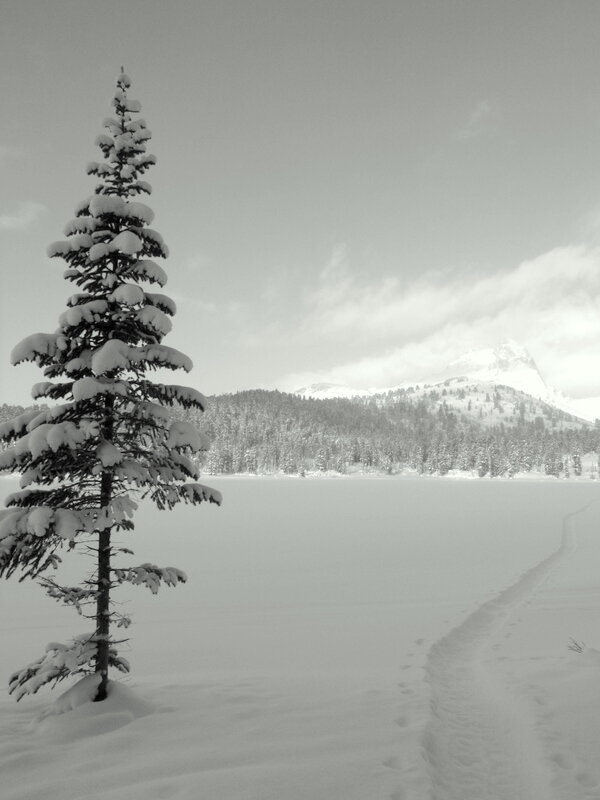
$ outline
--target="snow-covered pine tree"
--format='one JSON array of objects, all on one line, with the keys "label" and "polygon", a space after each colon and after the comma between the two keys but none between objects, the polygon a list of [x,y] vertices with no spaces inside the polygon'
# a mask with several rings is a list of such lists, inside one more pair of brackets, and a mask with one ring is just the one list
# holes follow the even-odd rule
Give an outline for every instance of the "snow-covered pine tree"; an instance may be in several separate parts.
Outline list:
[{"label": "snow-covered pine tree", "polygon": [[[95,621],[95,630],[66,644],[51,643],[43,657],[11,676],[9,689],[19,699],[46,684],[75,674],[92,675],[96,701],[106,698],[108,666],[128,672],[128,664],[118,653],[110,627],[126,627],[131,620],[113,609],[112,590],[123,581],[147,586],[154,594],[162,583],[174,585],[187,579],[182,570],[145,563],[137,567],[112,562],[132,552],[111,542],[113,533],[133,529],[134,498],[147,497],[163,510],[179,503],[221,502],[220,493],[194,481],[199,477],[190,454],[206,447],[204,438],[190,423],[174,420],[168,407],[204,409],[206,399],[195,389],[153,382],[148,374],[159,368],[191,370],[190,358],[160,342],[170,329],[175,305],[166,295],[148,291],[148,284],[165,285],[166,273],[153,259],[168,257],[162,237],[150,227],[154,212],[136,197],[152,193],[150,185],[141,178],[156,159],[145,151],[151,135],[139,113],[141,104],[128,98],[129,77],[121,70],[113,100],[114,114],[103,123],[106,131],[96,139],[104,160],[88,164],[87,172],[99,179],[92,196],[80,203],[65,230],[66,240],[51,244],[47,254],[68,262],[64,277],[79,289],[70,297],[55,333],[30,335],[13,349],[12,364],[29,361],[42,367],[47,380],[33,386],[32,397],[39,401],[57,401],[49,407],[28,412],[0,426],[0,438],[11,445],[0,456],[0,469],[20,473],[20,490],[9,497],[0,517],[0,576],[38,579],[49,595]],[[63,586],[41,573],[60,564],[59,550],[84,547],[95,557],[92,573],[77,586]]]}]

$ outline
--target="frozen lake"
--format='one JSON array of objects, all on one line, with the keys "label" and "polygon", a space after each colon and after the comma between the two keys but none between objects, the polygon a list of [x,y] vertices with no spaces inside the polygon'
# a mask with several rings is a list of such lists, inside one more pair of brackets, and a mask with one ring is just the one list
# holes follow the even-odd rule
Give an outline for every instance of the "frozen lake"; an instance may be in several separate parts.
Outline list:
[{"label": "frozen lake", "polygon": [[[177,652],[177,669],[210,674],[268,674],[282,671],[308,676],[328,673],[360,676],[368,672],[393,674],[416,637],[429,641],[443,626],[453,626],[472,608],[510,584],[527,568],[558,546],[563,514],[582,503],[596,487],[559,483],[368,479],[217,479],[206,481],[224,492],[223,507],[181,507],[170,513],[143,506],[136,519],[136,531],[120,538],[136,552],[132,563],[150,562],[184,569],[190,578],[186,585],[163,590],[157,598],[140,588],[119,592],[119,597],[131,597],[134,625],[130,630],[134,676],[163,672]],[[78,632],[82,624],[74,613],[47,599],[37,587],[12,581],[0,584],[4,641],[14,638],[13,646],[3,647],[1,667],[4,674],[22,660],[29,661],[46,642]],[[67,555],[65,573],[75,581],[88,564],[85,556]],[[165,646],[156,653],[156,636]],[[191,634],[182,638],[180,627],[184,626]]]},{"label": "frozen lake", "polygon": [[[430,648],[483,605],[515,584],[521,587],[505,600],[510,612],[534,598],[550,573],[560,575],[559,587],[546,589],[546,603],[599,584],[590,564],[598,552],[588,530],[598,516],[598,505],[575,518],[588,554],[575,570],[569,568],[570,544],[546,567],[543,561],[562,546],[565,517],[595,500],[600,489],[592,483],[430,480],[426,479],[335,479],[217,478],[205,481],[224,492],[224,505],[160,512],[144,507],[138,514],[135,533],[120,538],[137,553],[132,562],[182,567],[188,574],[188,584],[153,595],[140,587],[119,593],[132,613],[129,685],[163,712],[118,728],[111,744],[125,736],[134,750],[120,772],[129,789],[110,792],[84,793],[77,772],[50,795],[9,759],[7,800],[42,798],[204,797],[247,800],[425,798],[435,784],[438,798],[470,797],[462,786],[455,795],[441,785],[427,756],[431,695]],[[35,586],[8,581],[0,584],[0,672],[4,675],[39,655],[47,641],[64,640],[87,629],[86,621],[53,603]],[[46,691],[15,706],[11,697],[0,701],[3,717],[0,749],[18,730],[26,748],[33,747],[23,725],[52,699]],[[574,619],[565,616],[557,647],[562,655],[574,630]],[[70,556],[65,572],[75,578],[86,564],[82,556]],[[478,636],[484,645],[503,622],[500,616]],[[171,730],[181,734],[177,754],[187,757],[185,769],[174,756]],[[95,767],[84,736],[77,741],[91,770]],[[541,563],[540,572],[520,585],[523,574]],[[443,726],[434,731],[438,742],[445,734]],[[34,738],[39,749],[43,731]]]}]

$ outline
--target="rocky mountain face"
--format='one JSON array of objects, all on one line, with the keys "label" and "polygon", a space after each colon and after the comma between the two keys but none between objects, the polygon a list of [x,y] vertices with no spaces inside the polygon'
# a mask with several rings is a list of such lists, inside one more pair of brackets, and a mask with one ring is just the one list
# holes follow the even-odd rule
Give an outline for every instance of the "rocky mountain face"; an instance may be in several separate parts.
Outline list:
[{"label": "rocky mountain face", "polygon": [[470,351],[448,365],[448,377],[463,377],[472,381],[485,382],[508,386],[530,395],[544,399],[548,389],[532,357],[524,347],[513,341],[505,341],[496,346]]}]

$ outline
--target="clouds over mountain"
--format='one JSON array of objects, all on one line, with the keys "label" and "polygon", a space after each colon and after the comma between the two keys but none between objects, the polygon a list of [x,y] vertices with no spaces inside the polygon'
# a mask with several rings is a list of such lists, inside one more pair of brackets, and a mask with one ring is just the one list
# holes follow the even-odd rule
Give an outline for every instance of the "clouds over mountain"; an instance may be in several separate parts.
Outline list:
[{"label": "clouds over mountain", "polygon": [[[434,374],[463,352],[474,347],[491,345],[508,336],[524,343],[533,354],[547,382],[575,395],[597,392],[600,367],[600,248],[569,246],[555,249],[510,270],[488,274],[476,271],[430,273],[406,286],[400,277],[390,276],[375,282],[353,270],[347,253],[339,247],[321,274],[318,286],[305,297],[305,314],[296,334],[304,340],[318,340],[328,350],[329,367],[305,371],[286,376],[285,384],[290,388],[320,379],[360,386],[384,386]],[[352,343],[360,343],[361,357],[353,358]]]}]

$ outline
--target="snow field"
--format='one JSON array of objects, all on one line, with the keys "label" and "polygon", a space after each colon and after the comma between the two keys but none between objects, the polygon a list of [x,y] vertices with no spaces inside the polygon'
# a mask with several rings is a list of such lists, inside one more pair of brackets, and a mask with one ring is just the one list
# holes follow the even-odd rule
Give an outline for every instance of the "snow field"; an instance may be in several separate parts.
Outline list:
[{"label": "snow field", "polygon": [[[69,800],[207,797],[216,800],[425,800],[488,800],[573,800],[596,797],[600,661],[589,647],[582,655],[566,649],[571,636],[595,645],[600,590],[594,568],[600,562],[595,528],[600,504],[572,516],[564,538],[562,520],[597,497],[596,485],[498,481],[457,482],[398,479],[294,480],[217,478],[211,482],[224,493],[224,507],[183,508],[171,513],[141,508],[136,533],[122,537],[136,552],[135,563],[147,561],[186,570],[188,583],[152,596],[147,590],[127,587],[120,594],[135,618],[131,633],[132,676],[102,705],[90,704],[36,721],[67,685],[15,704],[9,696],[0,699],[0,761],[3,800]],[[5,675],[40,654],[47,641],[68,639],[90,625],[52,602],[35,585],[0,583],[0,673]],[[86,565],[83,557],[71,555],[64,571],[75,578]]]},{"label": "snow field", "polygon": [[542,755],[532,728],[519,706],[494,678],[493,670],[482,664],[481,653],[495,633],[505,628],[507,622],[524,601],[528,600],[556,568],[575,551],[576,540],[571,524],[574,517],[586,511],[591,503],[563,518],[561,543],[556,551],[526,572],[519,580],[473,612],[463,623],[437,642],[430,651],[426,672],[432,695],[432,713],[425,737],[426,757],[431,767],[434,796],[459,800],[479,800],[483,798],[548,797],[550,792],[547,774],[541,763]]},{"label": "snow field", "polygon": [[[597,497],[589,504],[565,519],[567,535],[573,534],[573,551],[548,577],[547,581],[490,641],[487,650],[488,668],[503,685],[511,688],[513,699],[527,715],[542,755],[541,767],[546,771],[550,787],[548,797],[563,800],[597,800],[600,796],[600,769],[598,765],[600,702],[600,652],[598,648],[598,613],[600,609],[600,590],[597,567],[600,557],[600,538],[598,534],[598,517],[600,501]],[[568,648],[573,639],[584,646],[581,654]],[[563,648],[556,648],[556,640],[567,643]]]}]

